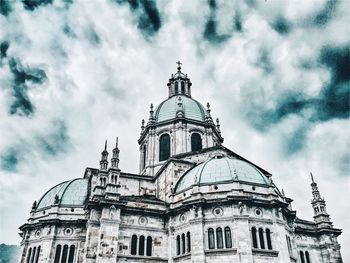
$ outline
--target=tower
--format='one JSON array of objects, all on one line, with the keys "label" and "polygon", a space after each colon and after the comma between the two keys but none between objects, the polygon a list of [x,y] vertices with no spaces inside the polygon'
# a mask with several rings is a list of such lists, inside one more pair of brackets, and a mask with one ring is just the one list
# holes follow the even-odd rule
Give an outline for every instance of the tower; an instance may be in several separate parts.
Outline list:
[{"label": "tower", "polygon": [[332,227],[332,222],[330,221],[330,217],[326,210],[326,204],[325,200],[321,197],[317,184],[314,180],[313,175],[314,174],[310,173],[311,177],[311,185],[313,198],[311,202],[314,212],[314,220],[317,225],[318,223],[318,227]]},{"label": "tower", "polygon": [[168,89],[168,98],[159,104],[155,109],[152,103],[150,109],[149,119],[146,125],[142,120],[141,133],[138,142],[140,146],[140,174],[154,176],[163,164],[172,156],[188,152],[192,152],[219,145],[223,142],[219,124],[214,124],[211,114],[209,103],[207,105],[207,109],[192,97],[192,84],[188,76],[181,71],[181,62],[177,61],[177,72],[171,76],[167,85]]}]

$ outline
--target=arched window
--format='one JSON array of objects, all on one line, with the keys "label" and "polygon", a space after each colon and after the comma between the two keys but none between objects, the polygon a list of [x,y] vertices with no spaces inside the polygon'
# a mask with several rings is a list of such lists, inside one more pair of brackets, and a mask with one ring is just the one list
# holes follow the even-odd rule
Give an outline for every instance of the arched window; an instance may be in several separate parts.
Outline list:
[{"label": "arched window", "polygon": [[200,134],[196,133],[192,133],[191,138],[191,150],[194,151],[201,150],[202,148],[202,140]]},{"label": "arched window", "polygon": [[257,231],[255,227],[252,227],[251,231],[252,235],[253,248],[258,248],[257,239]]},{"label": "arched window", "polygon": [[267,228],[266,231],[267,248],[270,250],[272,250],[271,235],[270,229]]},{"label": "arched window", "polygon": [[143,168],[145,168],[146,164],[146,157],[147,149],[145,144],[143,147],[142,156],[143,160],[142,165],[143,163]]},{"label": "arched window", "polygon": [[61,249],[61,245],[57,245],[55,255],[54,263],[59,263],[60,261]]},{"label": "arched window", "polygon": [[290,238],[287,234],[286,236],[287,243],[289,254],[290,255],[294,254],[292,252],[292,250]]},{"label": "arched window", "polygon": [[68,252],[68,245],[64,245],[63,248],[61,263],[66,263]]},{"label": "arched window", "polygon": [[135,235],[133,235],[131,241],[131,255],[136,255],[137,253],[137,236]]},{"label": "arched window", "polygon": [[184,81],[181,81],[181,93],[184,94],[185,94],[185,85]]},{"label": "arched window", "polygon": [[38,262],[40,255],[41,246],[38,246],[35,259],[34,262],[34,263],[38,263]]},{"label": "arched window", "polygon": [[181,248],[180,243],[180,236],[178,235],[176,239],[176,243],[177,255],[180,255],[181,252],[180,251]]},{"label": "arched window", "polygon": [[148,256],[152,256],[152,237],[148,236],[147,239],[146,254]]},{"label": "arched window", "polygon": [[264,233],[262,228],[259,228],[259,237],[260,247],[261,249],[265,249],[264,238]]},{"label": "arched window", "polygon": [[225,227],[225,247],[228,248],[232,248],[232,242],[231,231],[229,227]]},{"label": "arched window", "polygon": [[31,257],[30,263],[33,263],[34,261],[34,259],[36,255],[36,247],[34,247],[32,252],[33,254]]},{"label": "arched window", "polygon": [[186,236],[187,234],[187,251],[188,253],[191,252],[191,241],[190,232],[187,232]]},{"label": "arched window", "polygon": [[73,263],[74,261],[75,247],[75,245],[71,245],[69,251],[68,263]]},{"label": "arched window", "polygon": [[222,249],[223,247],[223,237],[222,228],[220,227],[219,226],[216,230],[217,247],[218,249]]},{"label": "arched window", "polygon": [[32,252],[32,248],[29,248],[27,255],[27,258],[26,263],[29,263],[30,261],[31,254]]},{"label": "arched window", "polygon": [[178,94],[178,83],[176,80],[175,85],[175,94]]},{"label": "arched window", "polygon": [[145,248],[145,238],[142,234],[142,236],[140,236],[139,241],[139,255],[143,256],[145,251],[144,252]]},{"label": "arched window", "polygon": [[214,230],[211,228],[209,228],[208,231],[208,239],[209,249],[214,249],[215,247],[215,243]]},{"label": "arched window", "polygon": [[300,251],[300,257],[301,263],[305,263],[305,260],[303,251]]},{"label": "arched window", "polygon": [[311,263],[309,253],[308,251],[305,251],[305,255],[306,263]]},{"label": "arched window", "polygon": [[169,134],[164,134],[160,136],[159,153],[159,161],[163,161],[168,159],[170,156],[170,138]]},{"label": "arched window", "polygon": [[182,252],[181,250],[182,254],[186,253],[186,248],[185,250],[186,243],[185,238],[185,234],[183,234],[182,233],[181,238]]}]

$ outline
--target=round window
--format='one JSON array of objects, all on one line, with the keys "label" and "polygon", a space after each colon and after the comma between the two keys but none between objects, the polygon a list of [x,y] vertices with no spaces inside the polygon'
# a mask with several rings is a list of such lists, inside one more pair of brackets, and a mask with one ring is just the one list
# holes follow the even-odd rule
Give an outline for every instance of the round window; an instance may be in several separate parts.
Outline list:
[{"label": "round window", "polygon": [[73,231],[73,229],[71,228],[67,228],[64,230],[64,234],[67,235],[72,235]]},{"label": "round window", "polygon": [[148,221],[146,217],[142,216],[141,216],[138,221],[140,225],[146,225]]},{"label": "round window", "polygon": [[213,212],[214,216],[218,217],[223,215],[223,209],[221,207],[217,207],[213,209]]},{"label": "round window", "polygon": [[261,217],[262,215],[262,210],[260,209],[256,209],[255,211],[255,215]]}]

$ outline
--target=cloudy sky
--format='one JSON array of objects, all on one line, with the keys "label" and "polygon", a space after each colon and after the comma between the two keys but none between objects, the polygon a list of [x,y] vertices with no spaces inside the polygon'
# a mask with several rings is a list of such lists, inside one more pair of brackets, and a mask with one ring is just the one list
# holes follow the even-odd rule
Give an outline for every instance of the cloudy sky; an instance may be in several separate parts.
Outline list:
[{"label": "cloudy sky", "polygon": [[167,82],[171,74],[176,72],[176,60],[183,61],[183,71],[189,75],[193,84],[193,96],[204,104],[208,101],[212,104],[212,117],[220,117],[225,146],[270,171],[276,184],[291,198],[299,217],[312,221],[311,196],[309,172],[313,172],[335,226],[345,230],[340,239],[344,261],[350,261],[350,252],[344,248],[350,243],[349,172],[349,42],[350,1],[209,1],[199,1],[80,0],[46,0],[28,1],[2,0],[0,7],[0,201],[1,224],[0,242],[19,244],[18,227],[27,220],[32,202],[38,199],[52,186],[62,181],[83,176],[85,167],[97,167],[105,138],[112,142],[119,135],[121,154],[121,167],[123,171],[138,172],[138,139],[142,117],[147,119],[150,103],[158,104],[167,97]]}]

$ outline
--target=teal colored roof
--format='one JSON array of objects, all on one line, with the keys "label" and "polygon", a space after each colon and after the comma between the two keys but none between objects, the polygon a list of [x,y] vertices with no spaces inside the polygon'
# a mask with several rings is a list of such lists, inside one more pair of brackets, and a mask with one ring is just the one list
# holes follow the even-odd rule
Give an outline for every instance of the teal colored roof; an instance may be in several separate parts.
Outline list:
[{"label": "teal colored roof", "polygon": [[88,196],[88,180],[80,178],[78,179],[74,179],[69,181],[63,182],[55,186],[48,191],[44,195],[40,200],[37,206],[38,209],[45,208],[55,204],[55,196],[57,195],[59,199],[58,205],[63,206],[84,206],[86,200]]},{"label": "teal colored roof", "polygon": [[196,166],[191,169],[180,178],[176,186],[175,192],[179,192],[183,190],[187,189],[195,185],[202,185],[215,184],[228,183],[236,181],[246,182],[251,183],[258,184],[269,185],[269,181],[265,175],[264,175],[257,169],[252,165],[244,161],[240,160],[230,157],[223,157],[221,158],[212,158]]},{"label": "teal colored roof", "polygon": [[171,97],[163,102],[156,108],[155,112],[155,116],[156,122],[160,122],[176,118],[177,112],[182,111],[185,118],[200,121],[205,121],[205,117],[207,116],[207,112],[201,104],[195,100],[187,96],[181,95],[177,95]]}]

